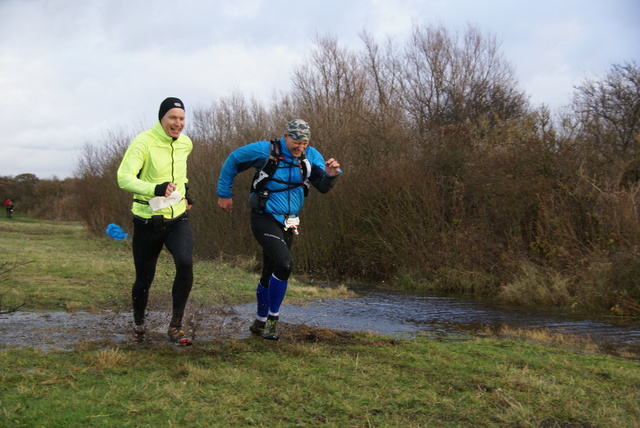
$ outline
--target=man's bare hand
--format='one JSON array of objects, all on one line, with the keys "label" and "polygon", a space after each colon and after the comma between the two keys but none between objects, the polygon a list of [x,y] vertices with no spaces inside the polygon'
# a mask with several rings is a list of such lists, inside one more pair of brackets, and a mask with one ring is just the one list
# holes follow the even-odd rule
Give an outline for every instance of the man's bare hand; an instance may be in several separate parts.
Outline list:
[{"label": "man's bare hand", "polygon": [[228,213],[231,213],[233,209],[233,202],[232,198],[219,198],[218,200],[218,204],[222,210]]},{"label": "man's bare hand", "polygon": [[336,176],[341,173],[340,167],[340,163],[333,158],[332,158],[325,162],[325,170],[328,175],[332,176]]}]

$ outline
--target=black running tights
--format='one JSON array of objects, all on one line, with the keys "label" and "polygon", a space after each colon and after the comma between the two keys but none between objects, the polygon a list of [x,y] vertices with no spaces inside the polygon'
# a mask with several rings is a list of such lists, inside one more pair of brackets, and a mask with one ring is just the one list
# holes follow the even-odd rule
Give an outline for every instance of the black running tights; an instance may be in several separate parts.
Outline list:
[{"label": "black running tights", "polygon": [[155,275],[158,258],[164,245],[173,257],[176,271],[172,289],[173,307],[171,326],[177,326],[181,324],[185,308],[193,283],[193,250],[194,240],[188,219],[185,217],[175,222],[155,227],[151,222],[144,223],[138,219],[134,219],[134,230],[132,246],[136,275],[135,282],[132,289],[132,296],[134,315],[134,322],[138,325],[143,324],[148,298],[149,290]]},{"label": "black running tights", "polygon": [[287,281],[291,274],[292,270],[292,259],[290,250],[293,242],[294,233],[291,230],[285,231],[283,227],[271,214],[251,211],[251,227],[255,238],[262,248],[263,254],[262,274],[260,280],[263,287],[268,287],[270,278],[272,274],[282,281]]}]

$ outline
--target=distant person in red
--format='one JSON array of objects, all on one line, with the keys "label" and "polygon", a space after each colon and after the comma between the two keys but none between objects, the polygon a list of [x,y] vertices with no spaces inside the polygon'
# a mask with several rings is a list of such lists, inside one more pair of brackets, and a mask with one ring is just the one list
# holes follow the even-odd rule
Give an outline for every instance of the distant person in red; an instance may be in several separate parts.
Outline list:
[{"label": "distant person in red", "polygon": [[4,202],[4,206],[6,210],[8,218],[9,217],[11,216],[11,212],[14,206],[12,202],[8,197]]}]

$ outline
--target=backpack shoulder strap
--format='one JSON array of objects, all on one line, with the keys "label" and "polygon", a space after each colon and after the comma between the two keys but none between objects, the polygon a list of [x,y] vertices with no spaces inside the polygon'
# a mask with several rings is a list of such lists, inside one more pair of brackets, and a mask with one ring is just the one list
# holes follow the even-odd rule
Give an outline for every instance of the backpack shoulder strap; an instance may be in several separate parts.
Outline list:
[{"label": "backpack shoulder strap", "polygon": [[272,178],[276,171],[279,162],[282,158],[280,144],[279,140],[270,140],[270,154],[265,164],[261,169],[257,171],[252,182],[251,192],[259,191],[262,191],[266,185],[268,181]]},{"label": "backpack shoulder strap", "polygon": [[311,173],[312,167],[310,162],[306,156],[304,152],[299,158],[300,165],[302,178],[302,184],[304,192],[304,196],[307,197],[309,192],[310,184],[309,180]]}]

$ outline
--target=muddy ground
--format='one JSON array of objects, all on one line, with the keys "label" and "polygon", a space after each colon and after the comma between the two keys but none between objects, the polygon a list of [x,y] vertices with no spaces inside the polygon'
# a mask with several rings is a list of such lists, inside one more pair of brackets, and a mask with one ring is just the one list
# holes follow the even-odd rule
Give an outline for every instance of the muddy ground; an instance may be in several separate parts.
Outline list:
[{"label": "muddy ground", "polygon": [[[107,347],[129,345],[132,337],[132,313],[124,311],[101,311],[97,312],[75,311],[71,312],[59,311],[18,311],[9,313],[0,314],[0,347],[32,347],[47,351],[70,351],[86,345],[94,345]],[[203,307],[188,309],[184,324],[187,335],[193,338],[196,345],[231,339],[245,339],[250,337],[249,326],[253,320],[253,307],[249,305],[232,308],[226,307]],[[282,338],[303,341],[345,341],[350,333],[308,326],[303,324],[292,324],[281,322],[279,333]],[[170,310],[166,310],[153,310],[148,312],[146,320],[148,344],[152,346],[171,345],[165,337],[170,317]]]},{"label": "muddy ground", "polygon": [[[389,313],[383,316],[376,313],[374,304],[348,299],[339,301],[342,305],[332,304],[324,307],[321,301],[300,305],[288,305],[280,326],[280,336],[285,340],[308,341],[343,341],[348,339],[353,331],[368,331],[373,328],[383,335],[401,336],[426,335],[442,339],[455,336],[458,340],[472,337],[478,334],[487,334],[488,325],[474,322],[443,324],[408,324],[402,316],[396,324]],[[12,313],[0,313],[0,347],[25,346],[48,350],[70,351],[85,344],[104,346],[123,346],[131,343],[132,323],[132,311],[121,309],[95,311],[16,311]],[[184,326],[188,336],[192,337],[196,345],[231,339],[245,339],[250,336],[249,327],[254,318],[255,304],[233,306],[197,306],[190,303],[187,308]],[[640,359],[640,348],[637,338],[637,329],[632,327],[625,340],[612,340],[611,330],[606,325],[602,333],[591,337],[600,352]],[[171,311],[170,302],[159,301],[150,301],[147,319],[148,340],[151,345],[167,345],[166,333]],[[499,336],[502,323],[498,323],[489,329]],[[486,318],[487,314],[483,312],[481,317]],[[387,311],[390,305],[384,304]],[[430,313],[435,310],[431,306]]]},{"label": "muddy ground", "polygon": [[[98,312],[18,312],[0,315],[0,345],[9,346],[29,346],[47,350],[71,350],[81,343],[100,343],[118,345],[128,344],[131,340],[132,314],[127,312],[104,311]],[[210,308],[207,315],[199,314],[190,317],[186,324],[189,334],[197,340],[209,341],[234,337],[241,338],[248,336],[248,322],[235,311],[221,308]],[[164,342],[170,316],[168,312],[153,312],[148,313],[147,322],[149,342]]]}]

